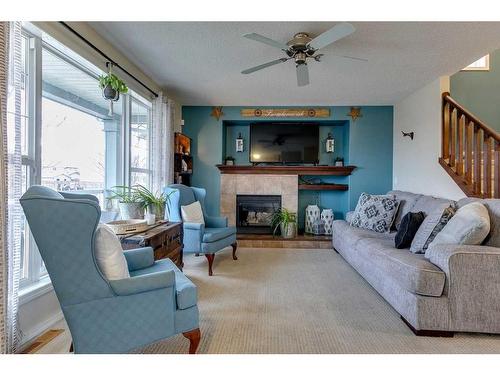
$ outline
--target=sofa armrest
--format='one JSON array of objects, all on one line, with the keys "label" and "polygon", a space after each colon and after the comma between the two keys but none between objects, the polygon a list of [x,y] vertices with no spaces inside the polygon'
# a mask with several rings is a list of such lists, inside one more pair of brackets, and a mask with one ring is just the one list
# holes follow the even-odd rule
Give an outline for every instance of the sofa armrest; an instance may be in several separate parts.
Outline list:
[{"label": "sofa armrest", "polygon": [[213,228],[224,228],[228,226],[228,218],[226,217],[206,216],[205,219],[205,223],[206,227]]},{"label": "sofa armrest", "polygon": [[129,271],[133,271],[149,267],[154,264],[154,250],[150,247],[144,247],[142,248],[132,249],[124,251],[124,255],[126,259]]},{"label": "sofa armrest", "polygon": [[346,213],[345,217],[345,221],[347,221],[350,225],[353,215],[354,215],[354,211],[350,211]]},{"label": "sofa armrest", "polygon": [[500,319],[498,319],[500,312],[500,248],[485,246],[461,245],[440,244],[427,249],[425,256],[432,263],[445,271],[447,291],[450,307],[451,328],[456,331],[463,331],[500,333]]},{"label": "sofa armrest", "polygon": [[154,290],[172,287],[175,285],[175,273],[172,269],[167,271],[164,271],[146,274],[118,280],[110,280],[109,283],[116,295],[123,296],[137,294]]},{"label": "sofa armrest", "polygon": [[200,223],[183,223],[183,236],[184,252],[199,252],[201,248],[201,245],[204,233],[205,225]]}]

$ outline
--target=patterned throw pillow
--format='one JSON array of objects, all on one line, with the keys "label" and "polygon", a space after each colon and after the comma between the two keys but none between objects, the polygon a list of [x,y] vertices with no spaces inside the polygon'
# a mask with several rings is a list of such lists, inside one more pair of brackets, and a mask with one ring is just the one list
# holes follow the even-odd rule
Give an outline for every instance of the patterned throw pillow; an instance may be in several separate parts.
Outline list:
[{"label": "patterned throw pillow", "polygon": [[455,213],[456,209],[456,205],[451,205],[444,207],[440,206],[433,210],[424,220],[420,226],[411,244],[410,251],[413,253],[425,254],[429,244],[433,241],[436,236],[444,227]]},{"label": "patterned throw pillow", "polygon": [[392,195],[371,195],[366,193],[362,193],[359,199],[351,221],[351,226],[367,229],[377,232],[382,233],[389,231],[394,220],[399,204],[398,200]]}]

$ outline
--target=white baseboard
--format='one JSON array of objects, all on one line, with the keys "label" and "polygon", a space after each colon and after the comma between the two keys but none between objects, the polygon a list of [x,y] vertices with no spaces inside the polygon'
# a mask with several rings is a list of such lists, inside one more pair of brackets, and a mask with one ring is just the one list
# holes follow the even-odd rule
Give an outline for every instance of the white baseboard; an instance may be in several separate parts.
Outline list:
[{"label": "white baseboard", "polygon": [[48,319],[38,324],[34,327],[29,330],[22,333],[22,337],[19,346],[21,349],[47,330],[63,320],[64,318],[62,311],[61,310]]}]

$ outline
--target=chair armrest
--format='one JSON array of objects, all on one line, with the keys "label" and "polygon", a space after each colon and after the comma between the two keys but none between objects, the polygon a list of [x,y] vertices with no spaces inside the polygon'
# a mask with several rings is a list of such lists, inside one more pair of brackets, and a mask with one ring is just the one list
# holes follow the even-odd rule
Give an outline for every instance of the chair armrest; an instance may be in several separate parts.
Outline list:
[{"label": "chair armrest", "polygon": [[94,202],[99,204],[99,201],[97,197],[91,194],[79,193],[72,193],[64,192],[60,191],[59,193],[66,199],[77,200],[90,200]]},{"label": "chair armrest", "polygon": [[169,271],[164,271],[141,275],[118,280],[110,280],[109,283],[116,295],[123,296],[137,294],[154,290],[172,287],[175,285],[175,274],[173,270],[167,270]]},{"label": "chair armrest", "polygon": [[200,251],[203,237],[204,233],[205,225],[200,223],[183,223],[183,243],[185,252],[194,252],[196,253]]},{"label": "chair armrest", "polygon": [[141,248],[126,250],[123,252],[127,262],[129,271],[133,271],[149,267],[154,264],[154,251],[150,246]]},{"label": "chair armrest", "polygon": [[206,216],[205,217],[205,223],[206,227],[213,228],[224,228],[228,226],[228,218],[226,217]]},{"label": "chair armrest", "polygon": [[191,230],[204,232],[205,225],[201,223],[194,223],[186,222],[184,223],[183,224],[183,229],[186,230]]},{"label": "chair armrest", "polygon": [[425,257],[445,272],[447,293],[449,302],[450,318],[450,329],[457,331],[486,332],[500,332],[500,320],[498,316],[500,309],[500,248],[483,246],[440,244],[427,249]]}]

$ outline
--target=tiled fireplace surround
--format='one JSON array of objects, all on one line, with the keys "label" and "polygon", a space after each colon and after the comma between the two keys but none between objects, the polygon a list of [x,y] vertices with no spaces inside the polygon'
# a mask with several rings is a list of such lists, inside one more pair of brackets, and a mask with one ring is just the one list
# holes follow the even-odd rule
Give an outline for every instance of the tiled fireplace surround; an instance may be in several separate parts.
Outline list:
[{"label": "tiled fireplace surround", "polygon": [[249,174],[221,174],[220,189],[221,194],[220,199],[220,206],[221,216],[228,216],[229,225],[236,225],[236,195],[281,195],[282,199],[282,207],[294,212],[298,210],[298,175],[281,175]]}]

